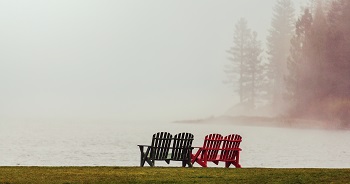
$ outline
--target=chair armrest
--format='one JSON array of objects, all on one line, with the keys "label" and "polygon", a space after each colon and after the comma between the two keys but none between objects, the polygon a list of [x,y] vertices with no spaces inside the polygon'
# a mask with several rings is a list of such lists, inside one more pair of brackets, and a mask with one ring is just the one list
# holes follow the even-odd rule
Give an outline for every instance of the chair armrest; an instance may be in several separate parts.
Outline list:
[{"label": "chair armrest", "polygon": [[149,145],[138,145],[136,146],[143,147],[152,147]]},{"label": "chair armrest", "polygon": [[242,151],[242,149],[240,148],[228,148],[224,149],[219,149],[222,150],[231,150],[238,151]]},{"label": "chair armrest", "polygon": [[169,149],[194,149],[194,147],[169,147]]},{"label": "chair armrest", "polygon": [[203,147],[193,146],[195,147],[191,147],[194,148],[201,148]]}]

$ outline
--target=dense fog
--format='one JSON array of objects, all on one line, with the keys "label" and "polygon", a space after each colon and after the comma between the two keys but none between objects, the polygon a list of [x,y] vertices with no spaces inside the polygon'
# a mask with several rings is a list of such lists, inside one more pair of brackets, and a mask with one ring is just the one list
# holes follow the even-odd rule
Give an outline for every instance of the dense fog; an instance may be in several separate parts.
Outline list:
[{"label": "dense fog", "polygon": [[[350,4],[343,0],[311,1],[272,0],[266,1],[161,1],[44,1],[1,1],[0,6],[1,38],[0,47],[2,51],[0,57],[0,117],[2,122],[25,119],[29,120],[116,121],[171,121],[231,115],[268,116],[332,121],[343,126],[347,124],[349,100],[348,67],[347,44],[349,40],[346,8]],[[239,31],[247,33],[240,38]]]},{"label": "dense fog", "polygon": [[[146,1],[82,1],[51,1],[38,0],[34,1],[0,1],[1,38],[0,45],[1,50],[0,59],[0,118],[5,120],[27,118],[72,119],[108,119],[124,121],[154,120],[167,121],[190,118],[203,117],[220,114],[236,102],[236,95],[226,86],[222,84],[225,75],[222,70],[227,56],[225,50],[231,46],[235,21],[245,15],[264,34],[269,23],[273,1],[260,2],[254,1],[162,1],[158,0]],[[249,16],[248,8],[255,13]]]},{"label": "dense fog", "polygon": [[[229,140],[220,136],[213,142],[217,145],[235,142],[235,146],[242,148],[240,159],[242,167],[313,168],[349,168],[350,159],[349,143],[350,117],[350,0],[137,0],[2,0],[0,6],[0,166],[139,166],[143,145],[150,144],[153,133],[164,132],[174,135],[181,132],[194,134],[193,147],[201,146],[205,136],[214,133],[226,136],[234,134],[239,140]],[[223,147],[221,155],[227,155],[228,148]],[[148,149],[141,156],[153,155]],[[205,157],[205,150],[200,154]]]}]

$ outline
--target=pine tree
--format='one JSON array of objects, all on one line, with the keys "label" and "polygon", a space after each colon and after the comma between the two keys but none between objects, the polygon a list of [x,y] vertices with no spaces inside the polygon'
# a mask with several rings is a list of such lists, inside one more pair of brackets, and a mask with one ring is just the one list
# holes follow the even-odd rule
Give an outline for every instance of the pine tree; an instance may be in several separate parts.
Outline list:
[{"label": "pine tree", "polygon": [[240,98],[240,104],[245,104],[250,108],[254,108],[256,103],[257,99],[256,99],[260,92],[260,89],[263,72],[263,68],[261,64],[261,58],[260,56],[262,52],[261,45],[257,38],[257,33],[255,32],[252,33],[250,29],[248,29],[246,20],[242,17],[237,23],[235,27],[234,38],[234,46],[227,52],[231,55],[230,60],[230,65],[227,65],[225,71],[229,77],[229,82],[235,84],[235,79],[238,78],[239,88],[238,90]]},{"label": "pine tree", "polygon": [[340,123],[340,126],[349,126],[350,122],[350,80],[349,82],[350,74],[350,21],[350,11],[349,13],[350,6],[350,2],[347,0],[337,0],[332,2],[330,9],[328,13],[329,31],[328,31],[326,47],[327,47],[326,52],[328,68],[327,67],[329,81],[328,88],[331,93],[330,97],[328,101],[329,104],[327,110],[328,117],[334,122]]},{"label": "pine tree", "polygon": [[309,9],[305,9],[304,13],[301,18],[297,20],[295,29],[295,33],[291,41],[290,54],[287,62],[288,74],[285,78],[286,84],[286,97],[290,104],[291,108],[291,115],[295,116],[296,115],[300,115],[301,112],[298,112],[304,104],[305,100],[306,93],[304,90],[304,82],[306,77],[305,65],[307,65],[307,62],[305,54],[307,47],[307,37],[311,34],[312,16]]},{"label": "pine tree", "polygon": [[248,69],[247,71],[250,76],[249,84],[250,96],[249,103],[252,108],[254,108],[257,102],[257,98],[261,96],[264,76],[264,66],[262,65],[261,54],[262,52],[261,45],[260,41],[257,40],[257,33],[254,31],[251,36],[248,55],[247,57],[248,61]]},{"label": "pine tree", "polygon": [[308,40],[310,44],[310,49],[308,52],[308,59],[310,70],[313,70],[309,72],[312,76],[311,80],[314,81],[312,85],[308,86],[313,89],[313,96],[316,102],[326,97],[327,94],[329,93],[327,89],[329,83],[327,73],[328,75],[327,69],[328,69],[326,57],[326,45],[327,45],[326,41],[328,29],[328,24],[326,18],[324,14],[323,5],[322,1],[319,1],[316,6],[314,18],[311,30],[311,34],[309,35]]},{"label": "pine tree", "polygon": [[[287,65],[289,74],[286,77],[287,91],[287,95],[292,103],[292,115],[299,117],[303,117],[312,118],[320,120],[327,120],[332,127],[342,127],[350,125],[350,54],[350,1],[346,0],[335,0],[331,3],[323,4],[324,0],[314,1],[313,8],[313,17],[307,9],[303,16],[296,23],[296,27],[295,34],[291,40],[291,45],[290,54]],[[327,12],[327,15],[323,12]]]},{"label": "pine tree", "polygon": [[268,43],[267,45],[268,49],[268,64],[270,87],[271,91],[269,92],[271,100],[270,101],[274,104],[277,109],[282,103],[284,90],[285,88],[284,77],[287,73],[287,60],[289,52],[290,41],[294,27],[294,10],[293,5],[291,0],[278,0],[274,8],[274,12],[273,17],[271,24],[270,34],[267,39]]},{"label": "pine tree", "polygon": [[346,98],[350,98],[350,84],[349,80],[350,76],[350,10],[350,2],[347,0],[339,0],[339,1],[341,8],[341,14],[338,19],[339,19],[337,24],[340,29],[341,39],[338,50],[339,56],[337,64],[339,73],[337,78],[338,82],[338,94]]},{"label": "pine tree", "polygon": [[251,35],[251,31],[248,27],[247,25],[247,21],[245,18],[241,18],[235,25],[234,38],[233,43],[234,41],[234,45],[228,52],[232,57],[229,58],[231,64],[226,66],[225,71],[228,75],[229,76],[229,80],[228,82],[232,84],[236,84],[235,83],[234,79],[236,78],[235,75],[238,74],[238,82],[239,84],[238,91],[240,98],[240,103],[242,103],[246,100],[247,96],[246,89],[248,78],[246,74],[247,68],[247,62],[248,64],[247,57],[248,53],[249,41]]}]

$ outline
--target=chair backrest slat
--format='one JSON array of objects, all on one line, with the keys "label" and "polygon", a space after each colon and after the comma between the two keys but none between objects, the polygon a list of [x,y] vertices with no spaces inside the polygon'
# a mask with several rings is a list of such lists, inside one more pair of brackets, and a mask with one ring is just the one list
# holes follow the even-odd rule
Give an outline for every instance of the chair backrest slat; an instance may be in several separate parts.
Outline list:
[{"label": "chair backrest slat", "polygon": [[[221,134],[210,134],[205,137],[205,138],[203,146],[203,149],[207,150],[207,156],[208,160],[211,160],[216,158],[218,154],[223,137]],[[203,158],[203,155],[202,156]]]},{"label": "chair backrest slat", "polygon": [[154,134],[152,138],[152,145],[151,143],[152,148],[151,153],[151,157],[154,156],[154,159],[157,160],[164,160],[167,158],[169,150],[171,139],[172,141],[172,136],[170,133],[166,132],[159,132],[155,134]]},{"label": "chair backrest slat", "polygon": [[236,134],[231,134],[224,137],[223,142],[222,150],[220,155],[220,159],[223,160],[235,160],[238,153],[239,146],[242,140],[242,138],[240,135]]},{"label": "chair backrest slat", "polygon": [[171,157],[172,160],[188,160],[190,159],[189,155],[191,150],[192,144],[194,138],[193,134],[189,133],[179,133],[174,136],[173,143],[173,147]]}]

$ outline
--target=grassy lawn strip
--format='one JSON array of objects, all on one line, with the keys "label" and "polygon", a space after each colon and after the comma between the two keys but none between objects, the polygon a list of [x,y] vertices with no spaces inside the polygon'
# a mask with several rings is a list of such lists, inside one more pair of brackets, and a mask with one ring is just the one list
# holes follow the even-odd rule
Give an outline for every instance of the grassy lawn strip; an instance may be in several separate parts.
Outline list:
[{"label": "grassy lawn strip", "polygon": [[0,167],[0,183],[62,183],[152,183],[350,183],[350,169],[280,169],[258,168],[229,169],[221,168],[206,168],[156,167],[152,168],[148,167],[140,168],[142,167]]}]

